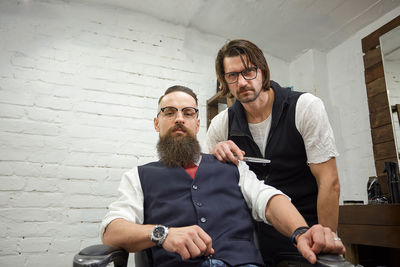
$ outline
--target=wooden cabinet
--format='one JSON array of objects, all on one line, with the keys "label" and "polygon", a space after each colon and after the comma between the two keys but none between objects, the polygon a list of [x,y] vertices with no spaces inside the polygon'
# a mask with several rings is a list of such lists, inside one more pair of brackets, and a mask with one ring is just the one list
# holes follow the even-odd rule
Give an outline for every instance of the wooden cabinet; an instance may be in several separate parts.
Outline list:
[{"label": "wooden cabinet", "polygon": [[340,206],[339,211],[339,218],[338,235],[342,240],[346,247],[346,259],[353,263],[368,266],[384,265],[389,266],[400,266],[400,204],[383,204],[381,205],[350,205]]}]

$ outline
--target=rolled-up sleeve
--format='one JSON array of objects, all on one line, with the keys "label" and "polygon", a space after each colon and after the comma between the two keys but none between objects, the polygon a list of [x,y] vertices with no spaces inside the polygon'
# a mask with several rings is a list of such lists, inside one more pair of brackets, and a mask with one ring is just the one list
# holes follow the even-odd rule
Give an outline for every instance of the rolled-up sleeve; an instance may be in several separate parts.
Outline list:
[{"label": "rolled-up sleeve", "polygon": [[138,224],[142,224],[144,220],[143,203],[143,193],[138,173],[137,166],[131,170],[125,173],[122,178],[119,186],[118,190],[120,194],[119,198],[114,202],[110,204],[108,212],[103,220],[102,220],[100,228],[100,236],[102,237],[106,228],[110,222],[116,219],[121,218],[134,223]]},{"label": "rolled-up sleeve", "polygon": [[248,206],[251,210],[253,218],[257,221],[263,221],[268,224],[270,224],[267,220],[265,215],[266,211],[266,207],[269,201],[273,196],[278,195],[285,195],[290,201],[290,198],[282,192],[271,186],[264,184],[264,181],[258,180],[254,172],[251,171],[246,163],[242,161],[239,161],[239,165],[238,167],[240,175],[239,186],[245,199]]}]

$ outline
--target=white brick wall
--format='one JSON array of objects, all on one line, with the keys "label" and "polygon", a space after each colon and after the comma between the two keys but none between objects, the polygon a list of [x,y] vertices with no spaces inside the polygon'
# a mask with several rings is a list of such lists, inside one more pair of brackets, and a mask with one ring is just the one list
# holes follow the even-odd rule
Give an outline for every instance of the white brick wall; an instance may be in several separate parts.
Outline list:
[{"label": "white brick wall", "polygon": [[98,236],[99,221],[103,218],[108,204],[116,198],[118,185],[123,172],[135,165],[147,162],[156,157],[155,146],[157,138],[153,123],[159,97],[170,85],[179,84],[191,87],[199,96],[202,122],[199,136],[201,141],[205,134],[206,102],[215,92],[214,55],[225,40],[212,36],[207,36],[191,30],[118,8],[82,4],[78,1],[10,1],[0,2],[0,150],[0,266],[71,266],[73,255],[83,247],[101,242]]}]

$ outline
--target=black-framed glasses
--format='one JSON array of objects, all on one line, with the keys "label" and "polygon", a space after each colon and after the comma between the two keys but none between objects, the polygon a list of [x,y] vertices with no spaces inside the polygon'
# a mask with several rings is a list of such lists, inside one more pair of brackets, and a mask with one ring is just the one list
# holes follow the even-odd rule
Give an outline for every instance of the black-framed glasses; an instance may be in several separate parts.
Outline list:
[{"label": "black-framed glasses", "polygon": [[225,73],[224,75],[225,81],[229,84],[237,83],[238,79],[240,73],[244,79],[247,80],[251,80],[256,78],[257,76],[257,72],[258,68],[256,67],[250,67],[252,68],[247,68],[239,72],[233,72]]},{"label": "black-framed glasses", "polygon": [[187,107],[180,109],[171,106],[167,106],[167,107],[160,108],[160,112],[157,114],[157,118],[161,112],[163,117],[169,120],[175,119],[176,118],[179,111],[181,111],[184,118],[188,120],[190,120],[198,117],[198,109],[193,107]]}]

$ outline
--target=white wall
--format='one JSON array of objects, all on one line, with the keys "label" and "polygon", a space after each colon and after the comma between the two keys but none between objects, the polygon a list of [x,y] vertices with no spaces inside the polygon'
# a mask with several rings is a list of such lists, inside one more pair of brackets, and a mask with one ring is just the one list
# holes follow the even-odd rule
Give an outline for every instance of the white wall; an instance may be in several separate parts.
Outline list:
[{"label": "white wall", "polygon": [[[171,24],[146,16],[110,6],[85,5],[77,1],[10,1],[0,1],[0,214],[0,266],[71,266],[73,255],[81,248],[101,242],[98,236],[99,221],[104,217],[107,205],[117,197],[117,189],[122,173],[135,165],[150,161],[156,158],[155,144],[158,138],[153,128],[153,119],[156,114],[157,100],[168,86],[179,84],[191,87],[198,94],[201,113],[201,127],[199,138],[202,144],[206,129],[206,100],[216,93],[216,80],[214,68],[215,54],[225,41],[220,38],[199,33],[195,30]],[[288,83],[288,63],[270,56],[270,64],[274,71],[273,76]]]},{"label": "white wall", "polygon": [[400,8],[397,8],[361,30],[344,42],[327,53],[323,53],[315,50],[309,50],[290,63],[290,78],[295,90],[314,93],[324,101],[328,115],[332,125],[340,155],[337,159],[338,168],[341,185],[341,200],[362,200],[367,203],[367,193],[366,189],[368,177],[376,175],[374,164],[367,98],[364,76],[363,54],[360,40],[397,16],[400,12]]},{"label": "white wall", "polygon": [[366,189],[368,178],[376,175],[374,164],[367,97],[364,75],[363,54],[360,40],[397,16],[400,12],[400,7],[385,15],[373,23],[364,28],[327,54],[328,75],[330,96],[330,101],[334,110],[334,129],[338,145],[341,155],[338,161],[342,191],[342,200],[362,200],[367,201],[367,193]]},{"label": "white wall", "polygon": [[157,136],[153,128],[153,118],[156,114],[158,97],[171,85],[180,84],[191,87],[199,95],[201,112],[201,139],[205,134],[205,103],[216,91],[216,80],[214,70],[214,55],[224,40],[124,10],[110,7],[86,6],[78,2],[52,1],[0,1],[0,150],[0,266],[71,266],[73,255],[82,247],[100,242],[98,235],[99,222],[106,212],[106,206],[117,196],[117,188],[122,173],[133,166],[154,159]]}]

